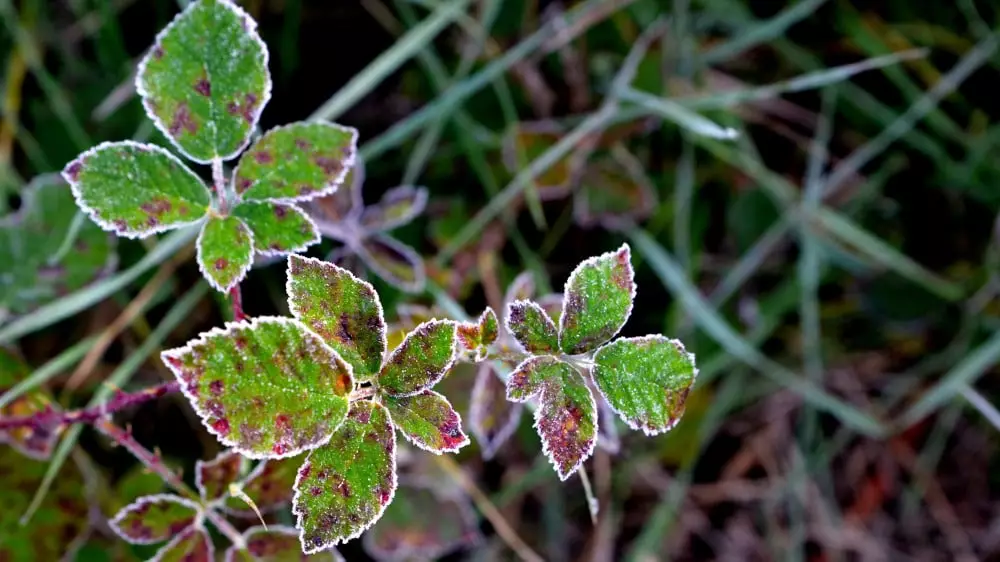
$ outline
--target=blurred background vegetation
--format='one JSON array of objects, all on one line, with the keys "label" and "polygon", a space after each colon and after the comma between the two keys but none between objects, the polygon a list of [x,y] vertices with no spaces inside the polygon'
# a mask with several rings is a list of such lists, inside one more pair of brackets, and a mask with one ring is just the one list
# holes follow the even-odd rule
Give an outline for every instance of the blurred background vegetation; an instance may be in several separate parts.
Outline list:
[{"label": "blurred background vegetation", "polygon": [[[244,0],[270,48],[274,94],[262,117],[262,128],[308,118],[332,119],[359,128],[367,166],[366,201],[399,184],[420,184],[431,192],[427,213],[393,234],[424,256],[428,290],[411,296],[375,279],[391,320],[404,302],[475,312],[497,303],[518,272],[532,271],[541,294],[559,290],[572,267],[587,257],[631,242],[640,290],[625,336],[659,332],[681,339],[697,354],[701,374],[680,426],[657,439],[622,429],[620,452],[599,451],[588,466],[602,510],[592,524],[578,478],[559,485],[526,418],[493,460],[483,461],[476,441],[457,458],[469,479],[416,460],[411,473],[474,496],[477,515],[493,505],[518,537],[547,560],[1000,560],[997,379],[1000,356],[1000,227],[999,14],[994,2],[863,2],[843,0]],[[132,138],[168,145],[146,118],[132,86],[137,61],[183,2],[169,0],[1,0],[0,214],[17,212],[28,180],[55,170],[98,141]],[[121,241],[117,247],[118,273],[94,282],[106,292],[82,300],[58,293],[37,311],[0,320],[0,344],[13,348],[65,405],[83,405],[111,379],[127,389],[149,386],[166,374],[156,354],[228,319],[228,306],[212,294],[179,300],[200,279],[189,248],[154,251],[155,241]],[[198,426],[184,400],[175,397],[144,406],[120,421],[190,475],[194,459],[213,457],[219,445]],[[139,495],[130,455],[83,430],[79,449],[119,496]],[[284,313],[284,267],[259,264],[242,288],[248,315]],[[505,560],[515,556],[485,519],[448,559]],[[92,367],[66,384],[95,337],[128,310],[127,321]],[[443,390],[466,415],[474,368],[450,374]],[[83,560],[130,559],[131,550],[111,551],[97,534],[78,555]],[[428,514],[417,509],[398,532],[444,540],[445,531],[418,526]],[[372,555],[353,543],[342,550],[350,561]],[[323,257],[335,244],[326,241],[308,254]]]}]

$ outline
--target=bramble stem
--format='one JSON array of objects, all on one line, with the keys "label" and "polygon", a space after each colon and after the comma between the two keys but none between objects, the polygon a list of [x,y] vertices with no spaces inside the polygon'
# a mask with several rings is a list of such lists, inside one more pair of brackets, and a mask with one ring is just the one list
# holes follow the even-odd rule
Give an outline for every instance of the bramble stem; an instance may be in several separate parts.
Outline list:
[{"label": "bramble stem", "polygon": [[61,412],[48,408],[34,414],[27,416],[0,418],[0,431],[22,428],[30,428],[36,431],[53,431],[59,428],[79,423],[97,425],[99,421],[114,413],[126,408],[147,402],[178,391],[180,387],[176,380],[133,393],[127,393],[120,391],[116,391],[110,400],[100,405],[75,411]]},{"label": "bramble stem", "polygon": [[225,184],[225,180],[222,160],[217,158],[212,160],[211,165],[212,169],[213,189],[218,197],[220,204],[220,210],[225,211],[227,203],[226,201]]},{"label": "bramble stem", "polygon": [[172,488],[181,495],[201,505],[201,498],[196,492],[186,485],[177,474],[163,463],[160,456],[148,450],[132,437],[131,430],[125,430],[117,426],[107,417],[102,417],[94,423],[94,427],[99,431],[127,450],[147,468],[158,475]]},{"label": "bramble stem", "polygon": [[246,318],[243,309],[241,287],[238,284],[230,290],[230,295],[232,306],[233,322],[240,322]]},{"label": "bramble stem", "polygon": [[349,400],[351,402],[368,398],[375,394],[375,386],[368,386],[356,390],[349,395]]}]

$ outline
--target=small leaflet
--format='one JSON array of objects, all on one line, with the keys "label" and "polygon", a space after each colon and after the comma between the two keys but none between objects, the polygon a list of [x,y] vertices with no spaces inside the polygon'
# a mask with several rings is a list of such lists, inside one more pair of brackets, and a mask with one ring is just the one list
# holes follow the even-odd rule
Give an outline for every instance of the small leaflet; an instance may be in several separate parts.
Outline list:
[{"label": "small leaflet", "polygon": [[470,429],[480,446],[482,457],[486,460],[492,459],[504,443],[513,435],[520,421],[523,408],[522,404],[506,400],[505,386],[488,362],[479,365],[470,400],[469,425]]},{"label": "small leaflet", "polygon": [[211,461],[197,460],[195,467],[195,483],[203,501],[210,502],[224,498],[228,494],[229,486],[239,479],[243,461],[243,457],[234,451],[224,451]]},{"label": "small leaflet", "polygon": [[247,202],[239,205],[233,209],[233,215],[243,220],[253,233],[254,247],[259,254],[266,256],[273,256],[298,253],[319,242],[321,237],[315,224],[303,210],[291,204]]},{"label": "small leaflet", "polygon": [[558,331],[553,321],[537,303],[526,300],[519,300],[508,304],[505,322],[508,330],[523,349],[530,353],[540,354],[556,352],[559,347]]},{"label": "small leaflet", "polygon": [[625,243],[618,250],[585,260],[572,272],[565,285],[564,298],[560,320],[560,347],[566,354],[578,354],[592,351],[615,336],[625,324],[631,312],[636,290],[629,246]]},{"label": "small leaflet", "polygon": [[124,539],[134,544],[153,544],[165,541],[196,525],[201,516],[200,507],[195,503],[179,496],[164,494],[141,497],[121,510],[109,522],[111,529]]},{"label": "small leaflet", "polygon": [[197,222],[208,212],[211,201],[210,193],[199,177],[174,156],[160,147],[128,141],[109,143],[103,143],[83,153],[65,167],[61,174],[70,185],[77,204],[103,229],[128,238],[141,238]]},{"label": "small leaflet", "polygon": [[684,412],[687,397],[695,382],[697,371],[693,354],[687,352],[681,342],[657,334],[636,338],[621,338],[599,349],[594,357],[593,379],[610,406],[630,428],[642,431],[648,435],[655,435],[669,430],[677,424]]},{"label": "small leaflet", "polygon": [[445,396],[430,390],[426,390],[414,396],[395,398],[390,396],[385,399],[384,403],[390,414],[394,424],[410,442],[420,448],[436,454],[447,452],[454,453],[469,443],[469,439],[462,430],[462,420]]},{"label": "small leaflet", "polygon": [[299,322],[285,318],[261,317],[250,321],[227,323],[225,329],[216,328],[189,342],[187,346],[163,352],[160,357],[180,381],[182,390],[210,432],[224,444],[251,458],[283,458],[324,444],[344,419],[348,410],[348,396],[353,389],[351,366],[343,361],[337,353]]},{"label": "small leaflet", "polygon": [[420,484],[401,485],[392,504],[388,507],[380,522],[363,536],[363,546],[368,554],[379,561],[420,560],[439,560],[461,548],[478,544],[481,538],[472,506],[466,496],[446,497],[436,492],[432,487]]},{"label": "small leaflet", "polygon": [[448,320],[432,320],[421,324],[407,335],[403,342],[389,355],[376,380],[378,388],[391,396],[412,396],[432,387],[440,381],[453,365],[457,356],[456,324]]},{"label": "small leaflet", "polygon": [[363,400],[352,403],[348,418],[327,445],[312,451],[298,473],[292,511],[296,516],[303,552],[311,554],[358,537],[378,520],[395,494],[397,483],[395,459],[396,445],[395,434],[389,414],[383,406],[371,401]]},{"label": "small leaflet", "polygon": [[496,340],[498,336],[498,323],[496,315],[491,308],[487,307],[475,323],[467,322],[457,323],[457,335],[460,347],[466,357],[470,357],[475,362],[484,361],[488,355],[489,348]]},{"label": "small leaflet", "polygon": [[398,186],[386,192],[377,204],[365,207],[359,221],[360,226],[370,233],[384,232],[406,224],[412,221],[424,211],[428,198],[428,192],[426,188],[409,186]]},{"label": "small leaflet", "polygon": [[426,283],[426,268],[422,257],[411,247],[383,234],[375,234],[363,239],[355,250],[366,266],[388,283],[405,292],[416,293],[423,291]]},{"label": "small leaflet", "polygon": [[352,128],[324,122],[299,122],[271,129],[252,145],[241,158],[233,176],[233,185],[238,196],[245,201],[304,201],[332,193],[339,188],[355,162],[358,132]]},{"label": "small leaflet", "polygon": [[597,406],[590,390],[582,378],[573,367],[553,357],[546,356],[528,358],[517,367],[508,382],[507,395],[509,399],[522,402],[534,397],[539,401],[534,414],[535,427],[541,439],[543,452],[552,463],[561,480],[567,480],[593,452],[596,443],[598,419]]},{"label": "small leaflet", "polygon": [[201,525],[196,525],[182,532],[157,552],[150,562],[214,562],[214,546],[210,537]]},{"label": "small leaflet", "polygon": [[238,155],[246,146],[271,95],[272,82],[268,69],[268,50],[258,34],[256,21],[230,0],[199,0],[192,3],[159,33],[153,46],[140,63],[137,74],[136,87],[147,113],[157,127],[187,157],[200,163],[208,163],[214,159],[228,160]]},{"label": "small leaflet", "polygon": [[288,260],[286,292],[291,313],[317,334],[347,362],[352,365],[356,381],[368,382],[379,372],[386,349],[386,326],[381,302],[375,289],[368,283],[358,278],[347,270],[313,258],[291,255]]},{"label": "small leaflet", "polygon": [[211,217],[204,225],[197,241],[197,261],[202,274],[212,287],[221,292],[227,293],[244,279],[253,262],[254,237],[247,225],[237,217]]},{"label": "small leaflet", "polygon": [[[241,481],[237,484],[261,513],[269,513],[285,506],[292,501],[293,489],[298,470],[303,460],[301,456],[278,459],[269,459],[262,461]],[[257,519],[255,511],[241,498],[230,497],[225,500],[223,509],[228,514],[247,519]]]},{"label": "small leaflet", "polygon": [[298,561],[321,562],[343,562],[343,558],[334,548],[308,555],[303,554],[298,536],[298,530],[290,526],[277,525],[266,528],[259,526],[251,527],[242,534],[247,546],[246,550],[240,550],[230,545],[225,554],[224,562],[289,562]]}]

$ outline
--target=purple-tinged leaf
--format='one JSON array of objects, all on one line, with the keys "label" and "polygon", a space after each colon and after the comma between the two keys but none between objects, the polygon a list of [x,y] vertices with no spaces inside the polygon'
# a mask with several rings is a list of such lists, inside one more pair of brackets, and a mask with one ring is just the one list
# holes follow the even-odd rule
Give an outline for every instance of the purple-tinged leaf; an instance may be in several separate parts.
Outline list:
[{"label": "purple-tinged leaf", "polygon": [[[326,227],[332,227],[337,233],[341,233],[341,224],[347,222],[353,223],[358,220],[363,211],[362,188],[365,177],[365,169],[363,159],[358,155],[355,160],[354,166],[350,168],[340,188],[328,195],[312,200],[305,204],[306,210],[320,227],[321,232],[327,235]],[[338,236],[331,236],[339,240],[343,240]]]},{"label": "purple-tinged leaf", "polygon": [[394,496],[397,484],[395,457],[396,445],[395,434],[389,414],[383,406],[374,402],[364,400],[353,402],[347,420],[327,445],[312,451],[300,470],[296,481],[293,507],[304,553],[311,554],[350,540],[359,536],[378,520]]},{"label": "purple-tinged leaf", "polygon": [[581,227],[590,228],[597,226],[611,230],[619,230],[649,217],[657,205],[656,191],[638,159],[625,149],[613,150],[610,155],[589,164],[581,179],[581,184],[574,199],[574,218]]},{"label": "purple-tinged leaf", "polygon": [[457,335],[460,347],[465,356],[470,357],[477,362],[485,360],[489,351],[488,347],[494,343],[498,336],[499,330],[497,317],[492,308],[487,307],[475,323],[469,322],[457,323]]},{"label": "purple-tinged leaf", "polygon": [[227,293],[244,279],[253,262],[254,237],[247,225],[237,217],[211,217],[203,226],[197,241],[197,262],[204,277],[212,287],[221,292]]},{"label": "purple-tinged leaf", "polygon": [[432,387],[440,381],[453,365],[457,356],[456,323],[446,320],[432,320],[421,324],[407,335],[403,342],[388,356],[376,380],[379,389],[391,396],[412,396]]},{"label": "purple-tinged leaf", "polygon": [[188,157],[200,163],[207,163],[214,159],[228,160],[239,154],[248,143],[271,93],[271,80],[268,70],[268,50],[258,34],[256,22],[230,0],[202,0],[192,3],[158,34],[155,44],[139,65],[136,85],[146,111],[157,127]]},{"label": "purple-tinged leaf", "polygon": [[537,397],[538,405],[534,413],[535,427],[541,439],[543,453],[549,458],[561,480],[567,480],[592,453],[596,443],[598,419],[597,406],[590,390],[578,372],[568,364],[549,356],[538,356],[527,359],[518,366],[507,383],[507,395],[510,400],[522,402]]},{"label": "purple-tinged leaf", "polygon": [[195,467],[195,480],[197,488],[203,501],[210,502],[223,498],[229,493],[229,486],[238,480],[243,462],[243,457],[235,451],[224,451],[211,461],[197,460]]},{"label": "purple-tinged leaf", "polygon": [[675,426],[683,414],[687,397],[694,384],[697,373],[693,354],[687,352],[681,342],[657,334],[638,338],[621,338],[599,349],[594,357],[593,379],[610,406],[630,428],[642,431],[648,435],[655,435],[669,430]]},{"label": "purple-tinged leaf", "polygon": [[340,187],[356,159],[358,131],[352,128],[324,122],[301,122],[271,129],[255,142],[242,157],[234,173],[233,183],[236,192],[244,201],[305,201],[332,193]]},{"label": "purple-tinged leaf", "polygon": [[496,374],[491,364],[484,363],[479,366],[470,401],[469,424],[471,431],[479,443],[482,455],[485,460],[491,460],[503,444],[513,435],[520,421],[523,405],[506,399],[505,385]]},{"label": "purple-tinged leaf", "polygon": [[265,202],[245,202],[233,209],[233,215],[243,220],[253,232],[255,249],[260,255],[273,256],[303,252],[310,246],[320,241],[320,236],[316,226],[304,211],[295,205]]},{"label": "purple-tinged leaf", "polygon": [[103,143],[81,154],[64,168],[62,175],[70,185],[78,206],[103,229],[128,238],[144,238],[156,233],[178,228],[198,221],[208,212],[211,201],[210,193],[199,177],[174,156],[160,147],[128,141],[110,143]]},{"label": "purple-tinged leaf", "polygon": [[181,497],[167,494],[159,494],[142,497],[120,510],[109,523],[112,530],[126,540],[134,544],[152,544],[166,541],[195,526],[201,517],[200,508],[196,503]]},{"label": "purple-tinged leaf", "polygon": [[618,250],[588,259],[577,266],[565,283],[564,300],[560,322],[560,347],[566,354],[578,354],[591,351],[612,338],[621,330],[631,313],[636,289],[629,245],[624,244]]},{"label": "purple-tinged leaf", "polygon": [[369,283],[361,280],[345,269],[312,258],[290,255],[288,261],[288,269],[286,290],[290,312],[318,335],[353,367],[356,380],[369,381],[379,372],[386,349],[386,328],[382,306],[377,293]]},{"label": "purple-tinged leaf", "polygon": [[189,342],[187,346],[163,352],[160,356],[180,382],[182,390],[210,432],[224,444],[251,458],[278,458],[292,456],[325,443],[344,419],[348,410],[348,396],[353,389],[351,366],[316,335],[299,322],[285,318],[261,317],[249,322],[228,323],[225,329],[214,329]]},{"label": "purple-tinged leaf", "polygon": [[507,304],[520,300],[530,300],[535,296],[536,286],[533,273],[529,271],[524,271],[515,277],[505,292],[504,303]]},{"label": "purple-tinged leaf", "polygon": [[462,430],[462,419],[445,397],[431,390],[426,390],[419,394],[401,398],[386,397],[384,403],[390,414],[394,424],[410,442],[420,448],[436,454],[447,452],[454,453],[469,443],[469,439]]},{"label": "purple-tinged leaf", "polygon": [[372,271],[386,282],[403,291],[413,293],[421,292],[424,288],[426,281],[426,271],[423,259],[413,248],[383,234],[375,234],[362,240],[356,250],[357,254]]},{"label": "purple-tinged leaf", "polygon": [[[20,453],[33,459],[42,460],[49,458],[61,432],[61,426],[55,419],[61,409],[46,390],[36,389],[25,393],[4,406],[0,407],[0,418],[27,417],[43,412],[53,413],[53,421],[51,425],[38,424],[0,432],[0,444],[7,443]],[[14,352],[0,347],[0,396],[30,375],[30,368]]]},{"label": "purple-tinged leaf", "polygon": [[[272,512],[288,504],[292,501],[294,486],[298,470],[302,463],[302,457],[288,457],[281,459],[270,459],[262,461],[237,485],[254,504],[261,513]],[[257,517],[252,508],[239,497],[230,497],[225,500],[224,509],[227,513],[235,516],[248,519]]]},{"label": "purple-tinged leaf", "polygon": [[505,322],[507,329],[513,336],[522,349],[530,353],[541,354],[556,352],[559,347],[558,332],[556,326],[546,313],[537,303],[526,300],[519,300],[508,304]]},{"label": "purple-tinged leaf", "polygon": [[408,223],[423,212],[428,199],[428,192],[424,187],[400,186],[386,192],[377,204],[365,207],[359,221],[361,227],[371,233],[388,231]]},{"label": "purple-tinged leaf", "polygon": [[276,526],[272,525],[266,528],[259,526],[251,527],[242,534],[247,546],[246,550],[238,550],[234,545],[228,548],[223,562],[343,562],[343,557],[333,548],[312,554],[303,554],[299,539],[299,533],[297,529],[281,525]]},{"label": "purple-tinged leaf", "polygon": [[472,507],[464,496],[443,497],[427,486],[402,485],[399,489],[393,502],[386,510],[385,514],[378,524],[364,535],[363,544],[367,553],[377,560],[385,562],[408,560],[438,560],[461,548],[478,543],[481,539]]},{"label": "purple-tinged leaf", "polygon": [[215,562],[214,546],[210,537],[201,524],[188,529],[177,536],[157,552],[150,562]]}]

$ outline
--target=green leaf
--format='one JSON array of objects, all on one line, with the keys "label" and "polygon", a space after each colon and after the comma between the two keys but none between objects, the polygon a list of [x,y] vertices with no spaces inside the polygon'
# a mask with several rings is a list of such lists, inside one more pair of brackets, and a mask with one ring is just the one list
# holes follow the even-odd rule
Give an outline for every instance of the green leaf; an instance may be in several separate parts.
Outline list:
[{"label": "green leaf", "polygon": [[224,451],[211,461],[197,460],[195,467],[195,483],[203,501],[209,502],[223,498],[228,494],[229,486],[239,480],[243,457],[235,451]]},{"label": "green leaf", "polygon": [[291,314],[318,334],[352,366],[356,380],[368,382],[379,372],[386,349],[386,327],[382,307],[377,293],[371,285],[359,279],[347,270],[313,258],[291,255],[288,260],[286,293]]},{"label": "green leaf", "polygon": [[218,217],[212,216],[204,225],[197,241],[197,261],[202,274],[212,287],[221,292],[226,293],[244,279],[253,262],[254,236],[246,224],[237,217]]},{"label": "green leaf", "polygon": [[470,398],[469,427],[479,444],[483,460],[490,460],[495,456],[499,449],[513,434],[519,424],[523,408],[522,404],[506,400],[505,386],[490,363],[481,363],[479,368]]},{"label": "green leaf", "polygon": [[157,552],[150,562],[214,562],[214,545],[210,537],[201,525],[196,525],[178,535],[166,545]]},{"label": "green leaf", "polygon": [[381,232],[393,229],[408,223],[424,211],[428,198],[427,189],[410,186],[399,186],[386,192],[377,204],[365,207],[359,221],[360,225],[369,232]]},{"label": "green leaf", "polygon": [[261,317],[248,322],[227,323],[225,330],[217,328],[203,334],[183,347],[162,352],[161,357],[180,382],[182,390],[210,432],[224,444],[251,458],[278,458],[292,456],[325,443],[344,419],[348,410],[348,396],[353,389],[352,369],[337,353],[299,322],[285,318]]},{"label": "green leaf", "polygon": [[233,215],[240,218],[249,226],[253,233],[256,252],[266,256],[273,256],[303,252],[310,246],[320,241],[320,235],[315,224],[301,208],[291,204],[246,202],[239,205],[233,209]]},{"label": "green leaf", "polygon": [[[0,431],[0,444],[6,443],[22,454],[33,459],[44,460],[50,457],[60,433],[60,425],[54,420],[51,427],[38,425]],[[4,418],[29,416],[42,412],[59,413],[61,409],[46,390],[36,389],[19,396],[0,408],[0,419]],[[0,347],[0,394],[5,393],[30,374],[30,369],[22,360],[11,351]]]},{"label": "green leaf", "polygon": [[365,534],[363,541],[364,548],[374,559],[384,561],[407,560],[440,560],[461,547],[477,543],[481,538],[472,506],[464,496],[444,496],[428,486],[400,486],[393,501],[378,524]]},{"label": "green leaf", "polygon": [[[261,513],[266,513],[274,511],[290,503],[292,499],[294,485],[299,467],[302,461],[299,457],[288,457],[281,459],[268,459],[260,462],[242,481],[237,484],[254,503]],[[256,515],[249,505],[240,498],[228,497],[223,508],[228,513],[239,517],[256,519]]]},{"label": "green leaf", "polygon": [[287,562],[298,561],[321,562],[343,562],[343,558],[335,549],[331,549],[309,555],[304,555],[301,548],[297,530],[291,527],[280,525],[272,525],[266,528],[259,526],[251,527],[242,534],[247,546],[246,550],[239,550],[233,545],[226,551],[225,562]]},{"label": "green leaf", "polygon": [[597,407],[593,395],[582,378],[573,367],[551,356],[539,356],[527,359],[516,368],[507,383],[507,396],[511,401],[523,402],[536,397],[539,404],[534,413],[535,427],[541,439],[543,452],[551,462],[561,480],[567,480],[592,453],[596,442],[598,418]]},{"label": "green leaf", "polygon": [[426,274],[424,262],[421,256],[411,247],[383,234],[375,234],[369,237],[364,238],[356,249],[358,255],[370,269],[386,282],[403,291],[411,293],[418,293],[423,291],[426,281]]},{"label": "green leaf", "polygon": [[165,541],[196,525],[201,516],[198,504],[175,495],[158,494],[149,496],[144,496],[120,510],[109,523],[112,530],[128,542],[135,544],[152,544]]},{"label": "green leaf", "polygon": [[0,446],[0,476],[2,480],[2,508],[0,512],[0,560],[7,562],[29,562],[71,559],[81,537],[89,527],[87,496],[80,491],[86,486],[79,470],[71,463],[63,466],[54,480],[52,488],[40,503],[30,524],[22,526],[20,519],[26,511],[48,468],[48,463],[27,459],[9,447]]},{"label": "green leaf", "polygon": [[71,187],[77,203],[101,228],[127,238],[141,238],[196,222],[208,212],[211,202],[210,193],[199,177],[174,156],[160,147],[128,141],[110,143],[103,143],[83,153],[65,167],[62,174]]},{"label": "green leaf", "polygon": [[[80,289],[112,271],[116,262],[115,238],[81,215],[70,189],[58,174],[48,174],[35,179],[20,192],[22,204],[17,213],[0,218],[0,316],[6,311],[18,315],[30,312],[50,300]],[[74,234],[72,226],[77,217],[83,221]],[[65,252],[63,246],[67,241],[71,243]]]},{"label": "green leaf", "polygon": [[369,401],[353,401],[347,420],[326,446],[312,451],[300,470],[296,483],[292,511],[296,515],[303,552],[311,554],[357,537],[377,521],[393,497],[397,484],[395,457],[396,447],[395,435],[389,414],[382,405]]},{"label": "green leaf", "polygon": [[332,193],[341,185],[355,161],[357,149],[356,145],[358,133],[355,129],[330,123],[316,122],[309,123],[301,122],[272,129],[266,133],[242,156],[233,176],[233,184],[237,194],[244,200],[255,201],[304,201]]},{"label": "green leaf", "polygon": [[646,173],[641,163],[630,153],[623,149],[619,151],[613,151],[611,155],[589,164],[581,178],[581,183],[574,200],[574,218],[579,225],[585,228],[600,227],[611,230],[616,230],[646,219],[658,206],[655,188]]},{"label": "green leaf", "polygon": [[376,383],[380,390],[391,396],[412,396],[432,387],[441,380],[454,364],[457,354],[456,323],[446,320],[432,320],[422,323],[409,333],[403,341],[388,357],[377,378]]},{"label": "green leaf", "polygon": [[590,351],[614,337],[624,325],[631,313],[635,292],[634,273],[630,259],[630,247],[624,243],[617,251],[591,258],[579,264],[567,280],[564,290],[563,312],[560,318],[560,347],[567,354],[578,354]]},{"label": "green leaf", "polygon": [[472,356],[473,360],[477,362],[485,360],[489,351],[488,347],[494,343],[498,336],[498,323],[496,315],[491,307],[487,307],[475,323],[469,322],[462,322],[457,324],[457,338],[463,352]]},{"label": "green leaf", "polygon": [[230,0],[200,0],[192,3],[158,34],[155,44],[139,64],[136,86],[147,113],[159,129],[189,158],[205,164],[215,159],[227,160],[236,156],[245,148],[265,106],[270,99],[272,86],[268,66],[268,50],[256,31],[257,23]]},{"label": "green leaf", "polygon": [[593,377],[598,388],[607,400],[609,405],[629,427],[653,436],[673,428],[683,414],[687,397],[694,384],[697,373],[694,356],[686,351],[682,343],[657,334],[638,338],[621,338],[599,349],[594,357]]},{"label": "green leaf", "polygon": [[387,397],[384,402],[394,424],[410,442],[422,449],[438,454],[445,452],[456,452],[470,442],[462,429],[462,419],[445,397],[431,390],[426,390],[419,394],[400,398]]},{"label": "green leaf", "polygon": [[505,322],[507,328],[521,347],[527,352],[541,354],[555,352],[559,350],[559,336],[556,326],[552,320],[537,303],[526,300],[519,300],[508,304]]}]

